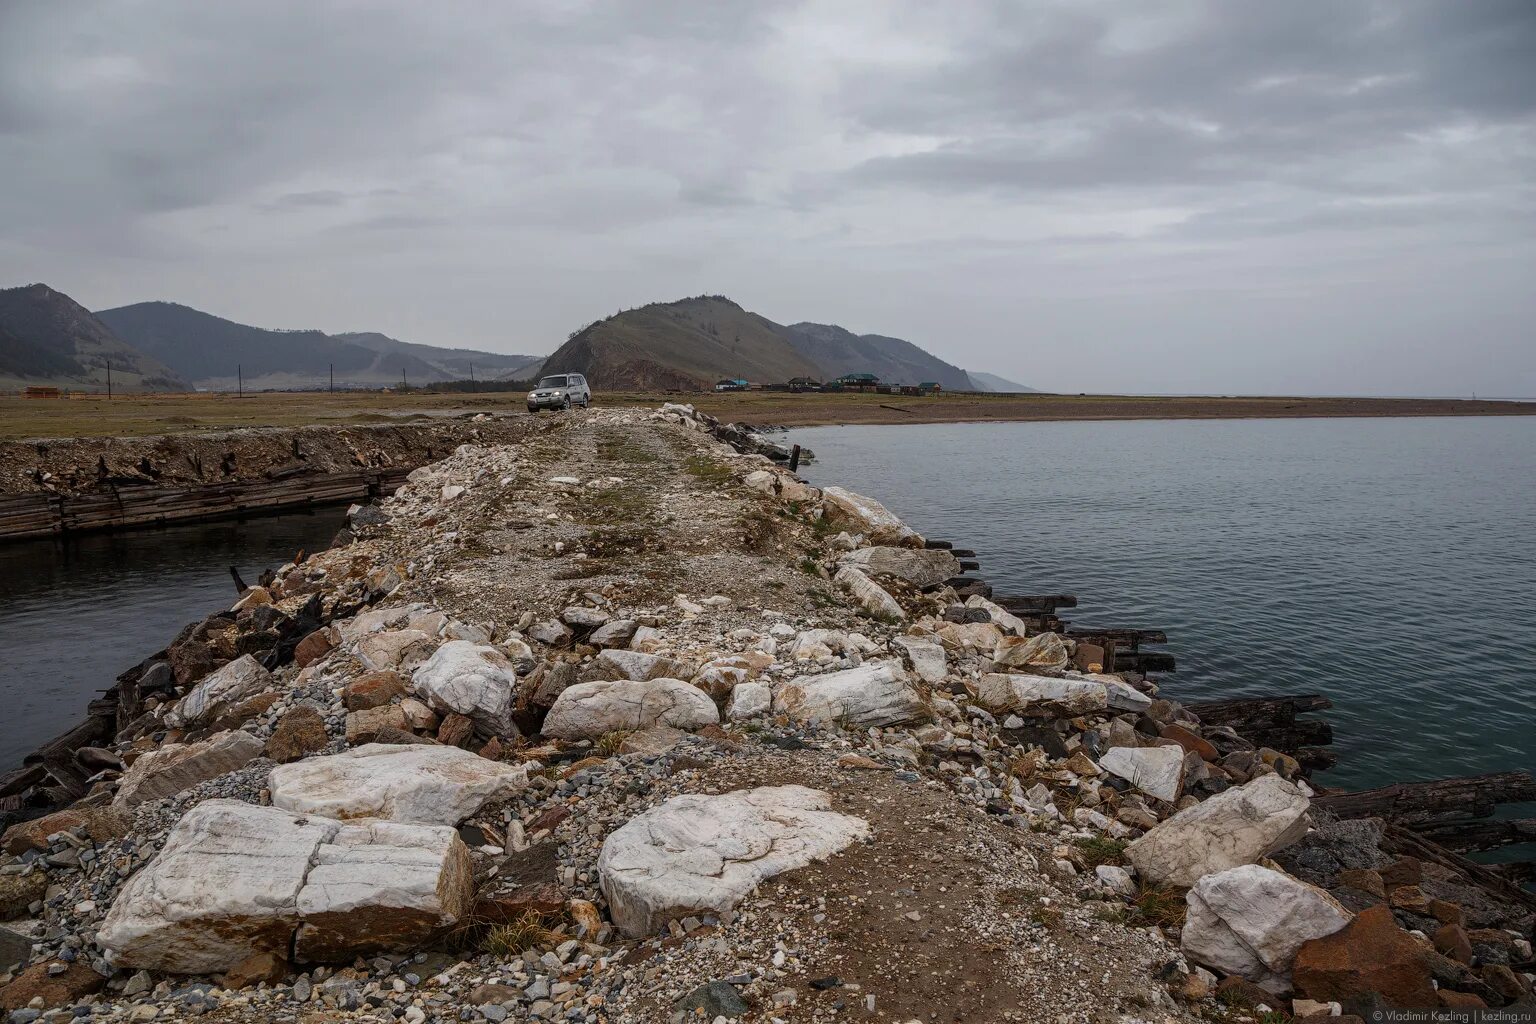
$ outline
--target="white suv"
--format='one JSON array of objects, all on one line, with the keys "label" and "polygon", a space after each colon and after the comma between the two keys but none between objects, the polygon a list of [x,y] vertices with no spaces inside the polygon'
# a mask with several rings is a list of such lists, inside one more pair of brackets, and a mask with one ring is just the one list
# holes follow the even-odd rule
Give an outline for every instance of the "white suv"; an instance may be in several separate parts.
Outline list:
[{"label": "white suv", "polygon": [[556,409],[569,410],[572,406],[589,407],[591,400],[591,391],[584,377],[579,374],[572,373],[542,377],[535,388],[527,394],[527,407],[532,414],[544,409]]}]

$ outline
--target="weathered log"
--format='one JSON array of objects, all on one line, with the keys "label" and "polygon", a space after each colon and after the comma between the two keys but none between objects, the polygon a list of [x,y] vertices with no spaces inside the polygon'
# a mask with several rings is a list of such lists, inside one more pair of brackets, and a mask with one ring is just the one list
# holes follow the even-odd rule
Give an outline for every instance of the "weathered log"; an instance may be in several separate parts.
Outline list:
[{"label": "weathered log", "polygon": [[1411,856],[1461,873],[1486,890],[1529,910],[1536,910],[1536,894],[1525,890],[1503,874],[1486,865],[1478,864],[1442,847],[1407,827],[1385,821],[1381,848],[1387,853],[1399,856]]},{"label": "weathered log", "polygon": [[1298,713],[1333,708],[1330,698],[1317,694],[1279,697],[1247,698],[1191,703],[1184,706],[1186,710],[1196,715],[1204,725],[1228,725],[1242,732],[1246,726],[1268,726],[1294,723]]},{"label": "weathered log", "polygon": [[1379,817],[1406,826],[1421,827],[1446,824],[1491,816],[1498,804],[1536,800],[1536,780],[1527,772],[1511,771],[1414,783],[1401,783],[1369,790],[1318,797],[1315,803],[1342,818]]},{"label": "weathered log", "polygon": [[236,566],[232,565],[228,567],[238,594],[243,594],[251,588],[244,582]]},{"label": "weathered log", "polygon": [[1506,845],[1536,842],[1536,818],[1492,820],[1486,819],[1438,824],[1417,829],[1421,834],[1447,849],[1460,853],[1490,849]]},{"label": "weathered log", "polygon": [[1143,673],[1152,672],[1176,672],[1176,660],[1172,654],[1164,652],[1129,650],[1117,650],[1115,657],[1116,670],[1138,671]]},{"label": "weathered log", "polygon": [[1060,607],[1073,608],[1078,606],[1078,598],[1073,595],[1058,594],[1056,595],[1001,595],[996,599],[996,603],[1008,610],[1017,614],[1021,611],[1053,612]]},{"label": "weathered log", "polygon": [[925,548],[939,550],[951,550],[953,546],[952,542],[943,540],[925,539],[924,544]]}]

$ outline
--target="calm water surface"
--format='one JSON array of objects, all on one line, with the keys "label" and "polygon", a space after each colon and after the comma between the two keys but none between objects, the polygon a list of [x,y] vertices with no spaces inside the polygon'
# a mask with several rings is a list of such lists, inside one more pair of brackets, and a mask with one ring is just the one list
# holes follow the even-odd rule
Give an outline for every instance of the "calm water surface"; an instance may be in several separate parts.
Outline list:
[{"label": "calm water surface", "polygon": [[1536,768],[1536,418],[1486,418],[1092,422],[836,427],[796,430],[790,436],[817,453],[805,472],[814,483],[839,484],[880,499],[922,533],[977,550],[984,576],[1001,593],[1073,593],[1081,606],[1065,613],[1077,624],[1167,629],[1179,672],[1164,678],[1164,690],[1178,699],[1321,692],[1330,697],[1339,765],[1324,781],[1353,788],[1482,771]]},{"label": "calm water surface", "polygon": [[81,722],[88,701],[113,684],[118,674],[164,646],[185,624],[233,603],[236,594],[227,567],[236,564],[247,582],[254,582],[263,569],[278,567],[302,548],[313,551],[327,547],[345,519],[345,506],[316,512],[110,535],[93,535],[65,542],[47,540],[0,546],[0,705],[6,709],[0,724],[0,771],[9,770],[41,744]]}]

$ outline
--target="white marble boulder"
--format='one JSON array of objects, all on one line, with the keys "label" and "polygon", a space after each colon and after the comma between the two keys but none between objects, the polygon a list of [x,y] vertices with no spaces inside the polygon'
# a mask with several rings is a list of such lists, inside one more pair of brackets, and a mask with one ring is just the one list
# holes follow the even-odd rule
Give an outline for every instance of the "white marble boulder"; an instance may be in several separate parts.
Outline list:
[{"label": "white marble boulder", "polygon": [[919,588],[932,587],[961,574],[961,561],[948,550],[879,545],[855,550],[839,558],[839,564],[857,569],[870,576],[886,575],[901,579]]},{"label": "white marble boulder", "polygon": [[839,487],[827,487],[822,492],[824,517],[833,524],[863,534],[874,544],[922,547],[922,538],[876,500]]},{"label": "white marble boulder", "polygon": [[1032,669],[1039,670],[1062,669],[1068,666],[1075,646],[1074,642],[1053,632],[1046,632],[1029,637],[1001,637],[992,655],[994,664],[1000,669]]},{"label": "white marble boulder", "polygon": [[855,668],[820,675],[800,676],[780,684],[775,688],[773,709],[800,721],[842,722],[853,727],[889,726],[926,720],[930,711],[899,661],[869,662]]},{"label": "white marble boulder", "polygon": [[559,739],[595,739],[609,732],[638,730],[660,725],[690,731],[719,722],[719,713],[714,701],[701,689],[681,680],[664,678],[648,680],[602,680],[576,684],[565,689],[557,697],[542,726],[542,735]]},{"label": "white marble boulder", "polygon": [[893,639],[892,645],[904,653],[914,672],[925,682],[931,685],[938,685],[948,676],[948,661],[942,644],[910,636],[900,636]]},{"label": "white marble boulder", "polygon": [[1103,769],[1128,781],[1148,795],[1170,803],[1176,802],[1181,794],[1184,774],[1184,749],[1176,745],[1147,747],[1113,747],[1100,757],[1099,764]]},{"label": "white marble boulder", "polygon": [[1105,710],[1108,706],[1108,696],[1104,684],[1087,680],[1020,674],[990,673],[982,676],[977,685],[977,701],[994,714],[1016,712],[1040,712],[1069,717]]},{"label": "white marble boulder", "polygon": [[417,694],[436,710],[443,712],[455,712],[469,717],[481,732],[495,736],[517,735],[512,713],[517,676],[514,664],[494,647],[463,640],[455,640],[442,644],[426,662],[417,667],[412,675],[412,684]]},{"label": "white marble boulder", "polygon": [[825,858],[869,834],[865,820],[831,811],[827,793],[799,786],[773,786],[721,794],[676,796],[636,817],[607,837],[598,860],[599,881],[617,928],[628,937],[651,935],[672,919],[704,912],[719,913],[731,908],[765,879]]},{"label": "white marble boulder", "polygon": [[184,728],[210,722],[243,701],[275,687],[273,676],[248,653],[210,673],[198,683],[165,714],[164,721],[173,728]]},{"label": "white marble boulder", "polygon": [[1143,879],[1152,884],[1191,887],[1204,876],[1254,862],[1302,838],[1309,826],[1308,799],[1296,786],[1277,775],[1265,775],[1243,785],[1226,790],[1159,823],[1126,848],[1126,855]]},{"label": "white marble boulder", "polygon": [[771,709],[773,695],[770,687],[762,683],[748,681],[737,684],[732,690],[726,710],[726,717],[732,721],[745,720],[767,712]]},{"label": "white marble boulder", "polygon": [[353,825],[230,800],[210,800],[196,806],[175,825],[158,855],[123,885],[98,932],[97,939],[113,965],[188,974],[225,972],[257,952],[325,962],[349,962],[359,956],[413,950],[467,914],[474,894],[470,854],[453,828],[389,823]]},{"label": "white marble boulder", "polygon": [[488,802],[511,796],[528,784],[526,768],[484,758],[454,746],[394,745],[374,743],[354,748],[337,754],[310,758],[275,767],[270,776],[269,787],[273,806],[295,813],[316,814],[339,820],[377,819],[418,824],[457,825]]},{"label": "white marble boulder", "polygon": [[1188,911],[1181,935],[1182,948],[1190,959],[1230,975],[1238,975],[1277,993],[1291,988],[1291,972],[1298,949],[1307,941],[1333,934],[1349,923],[1353,915],[1323,890],[1271,869],[1257,865],[1244,865],[1202,877],[1186,895]]},{"label": "white marble boulder", "polygon": [[839,586],[848,591],[868,615],[878,620],[886,622],[899,622],[905,620],[906,615],[901,606],[889,592],[857,568],[842,566],[835,575],[834,580]]}]

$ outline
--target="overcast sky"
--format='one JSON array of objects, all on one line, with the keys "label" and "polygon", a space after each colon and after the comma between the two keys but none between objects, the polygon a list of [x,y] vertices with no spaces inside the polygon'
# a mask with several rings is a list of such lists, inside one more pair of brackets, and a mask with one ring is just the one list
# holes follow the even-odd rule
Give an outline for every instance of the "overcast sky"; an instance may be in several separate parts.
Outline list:
[{"label": "overcast sky", "polygon": [[1046,389],[1080,391],[1536,395],[1536,1],[1213,0],[1205,2],[767,2],[333,3],[0,0],[0,285],[45,281],[94,308],[165,298],[260,326],[382,331],[412,341],[544,354],[584,322],[642,303],[718,291],[779,322],[813,320],[908,338],[952,362]]}]

